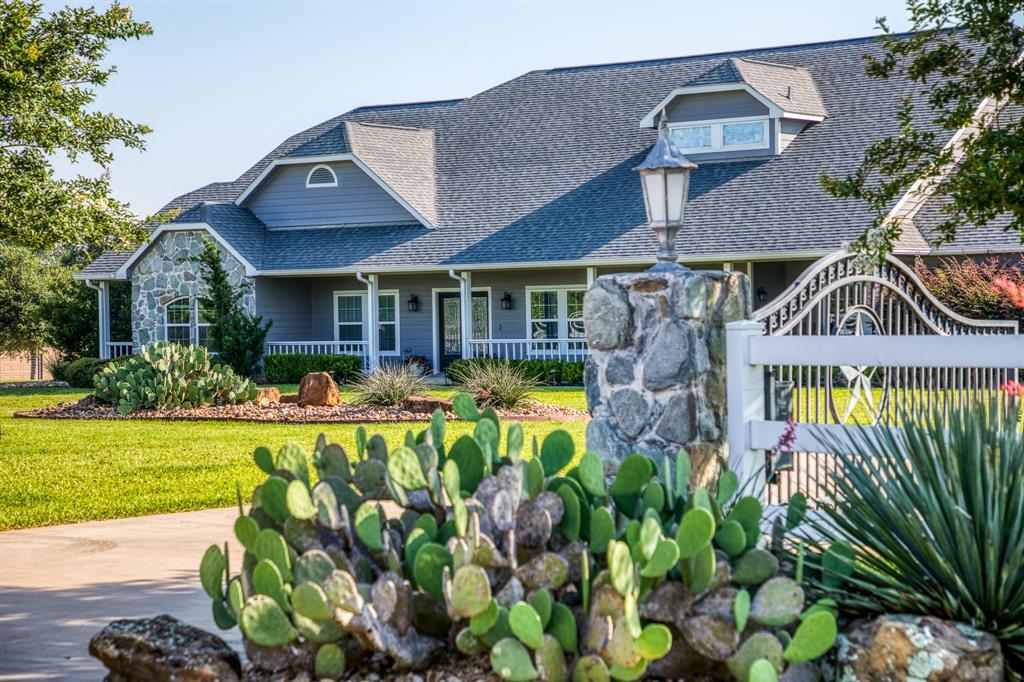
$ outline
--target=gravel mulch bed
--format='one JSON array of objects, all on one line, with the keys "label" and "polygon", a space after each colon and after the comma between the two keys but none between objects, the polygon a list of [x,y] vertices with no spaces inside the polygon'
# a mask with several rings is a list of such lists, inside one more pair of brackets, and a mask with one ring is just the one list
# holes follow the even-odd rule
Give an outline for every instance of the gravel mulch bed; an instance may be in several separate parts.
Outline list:
[{"label": "gravel mulch bed", "polygon": [[[13,416],[25,418],[196,421],[240,421],[296,423],[378,423],[420,421],[429,421],[431,413],[392,408],[364,406],[347,403],[335,406],[301,407],[293,403],[272,403],[263,407],[255,403],[162,411],[146,410],[122,416],[111,405],[92,396],[87,396],[78,401],[62,403],[29,411],[17,412]],[[502,420],[536,421],[581,421],[589,419],[588,412],[529,400],[515,410],[497,410]],[[449,420],[456,419],[455,413],[445,410]]]},{"label": "gravel mulch bed", "polygon": [[36,388],[59,388],[70,387],[66,381],[58,381],[54,380],[44,381],[40,380],[38,381],[22,381],[0,382],[0,390],[7,389]]}]

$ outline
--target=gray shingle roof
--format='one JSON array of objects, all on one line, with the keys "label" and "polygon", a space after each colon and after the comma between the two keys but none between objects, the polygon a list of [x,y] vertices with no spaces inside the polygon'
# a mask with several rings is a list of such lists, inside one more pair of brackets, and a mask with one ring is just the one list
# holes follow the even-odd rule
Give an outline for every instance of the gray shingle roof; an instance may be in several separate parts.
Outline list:
[{"label": "gray shingle roof", "polygon": [[463,100],[359,108],[290,137],[231,183],[215,183],[173,200],[168,206],[234,200],[275,158],[353,152],[431,221],[437,230],[408,225],[276,231],[266,229],[244,208],[208,209],[212,225],[262,270],[329,268],[391,268],[588,260],[631,260],[655,253],[655,237],[646,227],[639,181],[634,170],[654,142],[656,131],[638,128],[638,121],[677,86],[754,79],[769,97],[791,97],[786,109],[805,113],[828,112],[828,118],[807,128],[779,156],[704,163],[692,176],[686,226],[679,240],[679,252],[691,260],[728,256],[828,252],[853,239],[871,222],[864,204],[827,196],[818,182],[822,172],[843,176],[858,167],[864,149],[875,139],[898,132],[896,113],[904,94],[923,110],[927,105],[922,85],[897,79],[871,79],[864,73],[864,53],[882,56],[882,46],[872,37],[835,42],[658,60],[533,71]]}]

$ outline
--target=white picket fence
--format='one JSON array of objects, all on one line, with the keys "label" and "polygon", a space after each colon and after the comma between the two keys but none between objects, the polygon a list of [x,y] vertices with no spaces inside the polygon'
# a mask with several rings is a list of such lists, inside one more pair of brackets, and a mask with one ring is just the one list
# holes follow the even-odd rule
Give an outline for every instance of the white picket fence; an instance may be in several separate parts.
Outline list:
[{"label": "white picket fence", "polygon": [[[796,366],[822,368],[830,372],[835,368],[886,368],[892,371],[917,371],[923,378],[936,377],[931,383],[922,380],[913,388],[888,398],[909,409],[943,407],[989,398],[1004,383],[1014,378],[1016,369],[1024,368],[1024,336],[1012,334],[1000,335],[832,336],[765,336],[764,323],[746,320],[729,323],[726,328],[727,366],[729,466],[744,479],[763,479],[765,472],[765,452],[774,449],[787,428],[786,422],[767,419],[765,413],[765,366]],[[829,423],[798,422],[790,451],[828,456],[833,455],[833,443],[846,442],[862,433],[861,429],[885,429],[893,427],[881,423],[875,426]],[[942,376],[977,376],[974,382],[942,382]],[[800,485],[825,486],[824,481],[805,481]],[[817,465],[816,475],[828,475],[828,469]]]}]

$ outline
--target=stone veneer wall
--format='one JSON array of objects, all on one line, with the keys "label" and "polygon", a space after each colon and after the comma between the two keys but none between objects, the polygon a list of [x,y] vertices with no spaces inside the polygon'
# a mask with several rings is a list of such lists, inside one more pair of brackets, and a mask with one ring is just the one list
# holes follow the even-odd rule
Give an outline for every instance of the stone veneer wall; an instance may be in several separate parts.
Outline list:
[{"label": "stone veneer wall", "polygon": [[702,480],[715,474],[719,463],[727,461],[726,406],[725,323],[751,316],[750,284],[745,274],[714,271],[683,271],[676,273],[619,274],[600,277],[587,292],[584,303],[585,327],[590,350],[584,373],[587,400],[592,419],[586,430],[587,448],[603,455],[608,469],[612,471],[623,458],[633,453],[648,454],[660,464],[663,454],[674,454],[681,446],[691,453],[695,478]]},{"label": "stone veneer wall", "polygon": [[[203,251],[202,237],[203,233],[194,231],[164,232],[132,269],[131,275],[132,289],[132,339],[136,348],[164,339],[165,307],[168,302],[183,296],[195,297],[204,293],[206,288],[201,280],[199,264],[192,260]],[[242,301],[250,312],[255,312],[255,302],[252,278],[246,276],[244,265],[224,249],[218,245],[224,265],[234,286],[249,284]]]}]

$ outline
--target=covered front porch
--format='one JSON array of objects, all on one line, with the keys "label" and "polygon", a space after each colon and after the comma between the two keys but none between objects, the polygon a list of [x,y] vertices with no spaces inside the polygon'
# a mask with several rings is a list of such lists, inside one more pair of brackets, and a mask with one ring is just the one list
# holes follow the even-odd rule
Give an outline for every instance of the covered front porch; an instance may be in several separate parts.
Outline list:
[{"label": "covered front porch", "polygon": [[[346,354],[362,357],[364,369],[372,369],[383,364],[417,361],[435,373],[443,371],[455,360],[475,358],[528,359],[583,361],[588,353],[583,327],[583,297],[590,284],[600,275],[645,269],[637,265],[538,269],[453,269],[446,272],[396,274],[363,272],[352,275],[327,275],[256,277],[256,312],[273,322],[265,347],[266,355],[289,353]],[[810,261],[746,262],[690,263],[692,269],[722,269],[746,271],[754,281],[755,306],[771,300],[808,265]]]}]

